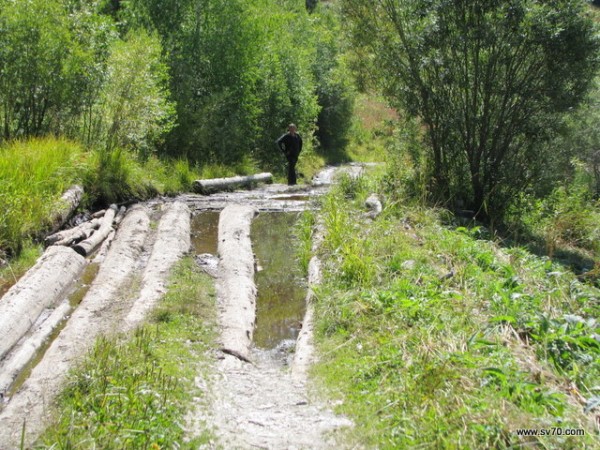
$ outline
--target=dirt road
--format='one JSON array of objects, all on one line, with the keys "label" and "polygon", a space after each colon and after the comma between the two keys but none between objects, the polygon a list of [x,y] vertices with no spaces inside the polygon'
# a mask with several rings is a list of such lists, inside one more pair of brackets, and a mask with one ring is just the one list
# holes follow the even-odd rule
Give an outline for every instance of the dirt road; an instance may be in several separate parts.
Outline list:
[{"label": "dirt road", "polygon": [[[6,391],[0,414],[0,450],[11,450],[19,447],[24,422],[26,426],[25,445],[31,445],[48,424],[52,413],[51,405],[63,385],[67,372],[90,347],[99,335],[116,331],[127,331],[141,323],[166,289],[166,279],[173,264],[190,249],[190,215],[207,210],[233,210],[234,214],[224,219],[220,237],[218,276],[219,308],[224,311],[229,300],[256,294],[250,272],[243,295],[238,290],[226,287],[228,277],[240,275],[240,263],[245,267],[254,266],[252,251],[238,252],[242,240],[248,240],[244,245],[251,250],[247,229],[254,213],[260,211],[300,211],[310,206],[310,199],[325,192],[337,170],[345,170],[355,175],[361,172],[360,166],[341,169],[329,168],[321,173],[312,186],[268,185],[255,190],[205,196],[186,194],[174,199],[158,199],[130,208],[105,254],[95,260],[99,270],[80,304],[74,305],[56,338],[52,341],[27,379],[14,393]],[[210,427],[218,438],[215,444],[230,448],[334,448],[333,439],[328,433],[340,427],[352,425],[345,419],[336,417],[326,406],[313,400],[308,390],[307,368],[311,356],[304,358],[297,370],[292,371],[278,350],[266,351],[253,348],[251,327],[254,318],[234,313],[221,315],[223,346],[235,351],[222,354],[216,362],[216,377],[198,381],[211,392],[211,406],[198,405],[197,411],[190,412],[189,428],[192,435],[195,427]],[[0,377],[6,369],[7,361],[33,338],[30,332],[0,362]],[[231,330],[237,327],[234,319],[240,319],[241,344],[231,344]],[[300,346],[310,345],[310,330],[303,329]],[[242,308],[250,315],[253,298]],[[229,280],[231,286],[240,286],[240,279]],[[311,355],[310,351],[300,350],[301,355]],[[233,245],[233,251],[226,251],[227,245]]]}]

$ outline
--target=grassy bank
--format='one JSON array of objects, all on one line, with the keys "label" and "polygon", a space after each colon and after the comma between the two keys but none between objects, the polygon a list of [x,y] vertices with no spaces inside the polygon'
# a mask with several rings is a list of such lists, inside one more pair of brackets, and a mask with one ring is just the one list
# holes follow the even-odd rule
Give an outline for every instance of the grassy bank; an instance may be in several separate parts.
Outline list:
[{"label": "grassy bank", "polygon": [[[192,167],[185,161],[162,160],[152,157],[140,160],[133,153],[121,150],[109,151],[94,151],[86,149],[76,143],[62,139],[45,138],[14,142],[0,147],[0,257],[0,290],[9,285],[25,271],[40,253],[41,249],[34,241],[48,228],[51,216],[62,194],[73,184],[83,185],[86,194],[81,208],[99,208],[109,203],[148,198],[160,194],[168,195],[190,190],[192,181],[201,176],[200,171]],[[210,172],[210,168],[206,168],[204,172]]]},{"label": "grassy bank", "polygon": [[[518,247],[502,248],[492,241],[484,228],[459,227],[447,211],[390,203],[375,222],[365,218],[363,204],[365,196],[380,185],[370,180],[344,181],[337,190],[323,200],[322,218],[327,230],[322,250],[326,282],[317,294],[317,339],[322,358],[315,372],[343,402],[340,411],[352,417],[357,425],[349,439],[370,448],[511,448],[528,445],[544,448],[596,448],[600,442],[595,417],[599,410],[600,350],[598,323],[600,291],[581,282],[564,267]],[[519,437],[518,429],[552,430],[563,435]],[[585,434],[570,437],[567,433]]]},{"label": "grassy bank", "polygon": [[195,377],[207,371],[206,355],[214,340],[216,314],[212,279],[199,271],[192,257],[183,259],[175,269],[169,290],[150,322],[135,331],[132,337],[123,336],[101,337],[81,365],[73,370],[66,389],[59,399],[57,423],[48,429],[40,439],[37,448],[58,449],[117,449],[126,448],[147,449],[170,448],[196,448],[210,438],[208,432],[199,433],[189,442],[184,443],[185,414],[190,410],[195,399],[205,396],[194,383]]}]

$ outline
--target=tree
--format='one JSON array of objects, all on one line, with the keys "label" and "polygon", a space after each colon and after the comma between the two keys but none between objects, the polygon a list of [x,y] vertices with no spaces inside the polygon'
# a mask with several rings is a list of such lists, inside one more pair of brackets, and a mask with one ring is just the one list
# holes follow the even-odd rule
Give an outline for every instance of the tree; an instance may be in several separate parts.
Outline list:
[{"label": "tree", "polygon": [[120,147],[136,150],[146,155],[152,152],[159,140],[173,126],[174,105],[169,101],[168,80],[168,69],[162,60],[162,50],[159,38],[148,34],[145,30],[137,30],[128,34],[124,40],[118,40],[113,43],[107,62],[107,71],[103,86],[96,107],[98,116],[97,141],[102,142],[108,150]]},{"label": "tree", "polygon": [[518,191],[534,182],[545,168],[547,142],[552,139],[563,115],[582,100],[597,68],[599,43],[593,23],[586,15],[584,2],[577,0],[512,0],[501,2],[490,0],[379,0],[367,3],[358,0],[343,0],[345,14],[351,20],[355,39],[363,46],[369,46],[381,75],[385,91],[392,101],[423,122],[428,143],[432,193],[436,199],[447,202],[461,200],[483,220],[499,219]]},{"label": "tree", "polygon": [[318,110],[311,64],[314,51],[314,40],[305,41],[310,22],[304,4],[296,0],[275,1],[271,0],[255,0],[248,2],[237,0],[167,0],[133,0],[126,4],[123,15],[130,25],[140,25],[158,32],[168,57],[171,80],[170,90],[177,106],[177,124],[167,139],[166,152],[172,155],[185,156],[197,162],[211,161],[235,163],[248,157],[271,169],[279,155],[274,156],[274,141],[290,121],[297,122],[306,137],[312,134]]},{"label": "tree", "polygon": [[315,15],[314,20],[316,31],[316,54],[313,64],[313,72],[315,76],[318,102],[321,107],[318,117],[316,135],[320,144],[320,153],[330,162],[337,162],[348,159],[345,151],[352,122],[356,93],[352,82],[352,78],[345,61],[345,54],[340,35],[341,28],[338,8],[334,5],[324,4]]},{"label": "tree", "polygon": [[0,0],[0,118],[2,129],[1,136],[6,140],[24,136],[39,135],[47,133],[62,134],[77,138],[87,136],[89,129],[89,116],[104,76],[103,71],[109,44],[115,37],[110,22],[94,13],[85,5],[77,5],[73,2],[53,0],[12,1]]}]

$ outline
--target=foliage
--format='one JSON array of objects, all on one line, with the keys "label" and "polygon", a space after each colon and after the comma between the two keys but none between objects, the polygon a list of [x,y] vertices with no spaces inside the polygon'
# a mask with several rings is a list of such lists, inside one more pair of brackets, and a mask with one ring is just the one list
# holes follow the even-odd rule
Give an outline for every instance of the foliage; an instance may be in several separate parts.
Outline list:
[{"label": "foliage", "polygon": [[34,235],[42,228],[48,225],[52,212],[60,197],[71,185],[80,181],[80,175],[85,169],[83,149],[78,145],[64,140],[48,139],[18,142],[0,148],[0,208],[3,212],[0,216],[0,248],[14,255],[19,252],[26,237]]},{"label": "foliage", "polygon": [[[155,314],[155,323],[138,328],[129,341],[124,337],[100,338],[81,364],[71,374],[70,382],[61,396],[57,423],[47,429],[36,448],[100,448],[107,449],[130,448],[179,448],[183,444],[185,415],[194,398],[204,395],[193,385],[202,363],[202,356],[211,347],[215,315],[212,283],[208,276],[200,272],[192,258],[186,258],[175,270],[169,290]],[[187,444],[197,446],[209,438],[209,431]]]},{"label": "foliage", "polygon": [[600,133],[597,125],[600,118],[600,91],[599,80],[595,79],[593,88],[583,105],[575,111],[568,117],[567,126],[564,135],[557,141],[556,146],[568,151],[570,155],[579,159],[584,165],[578,175],[584,176],[582,181],[586,182],[588,190],[593,193],[596,199],[600,198],[600,149]]},{"label": "foliage", "polygon": [[134,198],[145,199],[158,193],[170,194],[190,190],[193,179],[199,178],[199,173],[185,161],[158,160],[155,156],[141,160],[133,153],[122,149],[86,151],[78,144],[62,139],[44,138],[17,142],[0,147],[0,203],[3,213],[0,217],[0,253],[7,252],[14,256],[18,254],[28,236],[37,236],[48,226],[51,215],[61,195],[74,183],[82,184],[86,193],[84,208],[94,205],[103,206],[115,202],[127,201]]},{"label": "foliage", "polygon": [[318,102],[321,108],[317,120],[317,130],[316,135],[321,147],[320,152],[326,159],[328,163],[345,161],[349,159],[346,153],[352,122],[356,94],[352,82],[352,78],[345,62],[343,49],[340,37],[341,29],[338,9],[324,4],[315,19],[317,36],[316,43],[316,53],[313,65],[313,71],[315,75]]},{"label": "foliage", "polygon": [[[564,268],[519,248],[502,249],[488,239],[486,229],[447,226],[448,219],[442,211],[389,203],[376,221],[365,219],[361,195],[372,180],[340,188],[324,199],[322,215],[326,236],[320,253],[324,269],[324,285],[316,292],[317,341],[322,356],[317,371],[333,394],[345,399],[338,409],[353,418],[357,429],[348,433],[355,446],[373,448],[513,448],[517,446],[542,446],[546,448],[593,448],[598,445],[593,415],[597,407],[597,387],[600,375],[597,315],[600,291],[583,284]],[[585,436],[519,437],[516,429],[555,427],[584,430]]]},{"label": "foliage", "polygon": [[65,2],[54,0],[11,1],[1,0],[0,5],[0,68],[0,119],[2,123],[2,136],[5,140],[21,136],[41,135],[51,131],[57,133],[78,131],[76,124],[85,113],[97,88],[102,65],[96,61],[101,60],[111,33],[110,25],[104,20],[96,16],[90,16],[85,9],[70,11]]},{"label": "foliage", "polygon": [[100,96],[95,107],[98,115],[95,142],[103,142],[108,151],[117,148],[128,148],[136,150],[146,156],[152,152],[160,142],[161,136],[172,128],[174,109],[168,99],[169,95],[166,85],[168,78],[166,65],[162,62],[161,47],[158,37],[149,35],[143,30],[133,30],[124,39],[115,41],[111,47],[106,63],[107,71]]},{"label": "foliage", "polygon": [[315,119],[318,109],[310,67],[313,43],[305,41],[310,26],[305,9],[290,2],[284,5],[268,1],[243,2],[239,1],[219,2],[156,2],[152,0],[135,0],[128,4],[127,19],[130,24],[138,24],[157,30],[168,53],[171,76],[171,91],[177,106],[178,123],[169,136],[166,147],[169,154],[185,156],[195,161],[232,163],[244,156],[255,159],[267,167],[273,163],[276,150],[273,142],[289,122],[294,121],[306,137],[308,150]]},{"label": "foliage", "polygon": [[381,81],[388,96],[411,115],[420,117],[426,128],[429,169],[431,173],[431,191],[435,198],[448,202],[462,203],[483,219],[500,218],[516,194],[537,180],[541,172],[553,170],[546,164],[558,158],[548,158],[546,143],[551,139],[564,113],[582,100],[597,68],[598,41],[593,23],[585,14],[584,3],[577,0],[563,0],[556,2],[540,2],[521,0],[497,3],[485,0],[448,2],[418,0],[362,2],[357,0],[344,0],[344,11],[353,24],[354,36],[360,45],[370,47],[381,74]]}]

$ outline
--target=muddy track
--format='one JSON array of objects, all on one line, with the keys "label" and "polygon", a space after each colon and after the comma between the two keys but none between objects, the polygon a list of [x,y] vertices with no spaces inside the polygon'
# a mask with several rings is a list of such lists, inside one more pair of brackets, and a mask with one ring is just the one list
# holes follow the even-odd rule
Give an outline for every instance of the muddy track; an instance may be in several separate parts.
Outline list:
[{"label": "muddy track", "polygon": [[[311,401],[307,386],[306,369],[311,361],[310,305],[297,345],[295,362],[291,371],[287,359],[276,350],[266,351],[252,348],[252,334],[255,294],[253,279],[254,264],[248,230],[251,219],[259,211],[300,211],[309,207],[312,198],[326,191],[336,170],[327,168],[317,179],[314,186],[294,187],[271,185],[254,190],[203,196],[186,194],[174,199],[160,199],[131,207],[110,243],[86,261],[87,266],[93,259],[99,270],[79,305],[68,305],[66,299],[77,287],[76,283],[69,287],[61,287],[61,295],[41,316],[59,322],[66,310],[70,313],[62,322],[60,332],[44,352],[26,380],[16,390],[5,393],[0,414],[0,450],[19,449],[24,423],[26,428],[25,443],[29,447],[50,422],[54,400],[64,384],[68,371],[91,347],[98,336],[130,330],[142,322],[166,290],[166,279],[173,264],[190,249],[190,215],[202,211],[225,211],[219,230],[219,264],[217,268],[222,349],[215,362],[214,379],[198,381],[210,394],[211,406],[199,405],[197,411],[190,413],[189,427],[191,436],[197,427],[208,427],[213,430],[219,445],[230,448],[332,448],[333,444],[323,434],[350,423],[335,416],[323,406]],[[43,323],[36,323],[32,330],[15,345],[0,362],[0,379],[9,377],[11,357],[23,352],[37,339],[35,330],[45,327]],[[362,170],[359,165],[340,169],[356,175]],[[241,305],[227,304],[232,300],[247,302]],[[236,278],[241,273],[246,273],[246,281]],[[239,252],[243,245],[249,251]],[[245,206],[230,207],[233,203]]]}]

